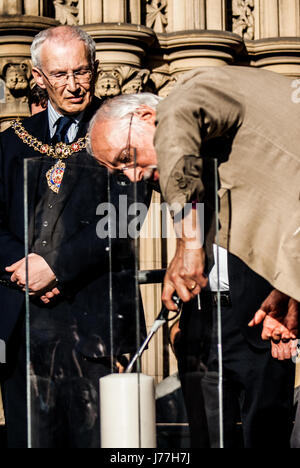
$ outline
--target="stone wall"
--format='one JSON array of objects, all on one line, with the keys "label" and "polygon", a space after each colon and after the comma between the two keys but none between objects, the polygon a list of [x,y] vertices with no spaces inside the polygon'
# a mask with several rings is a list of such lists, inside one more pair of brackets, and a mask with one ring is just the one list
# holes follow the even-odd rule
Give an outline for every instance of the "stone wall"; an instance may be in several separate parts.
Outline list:
[{"label": "stone wall", "polygon": [[[101,63],[96,94],[101,97],[149,90],[163,97],[169,93],[181,73],[201,65],[226,66],[233,64],[249,65],[268,69],[291,76],[300,77],[300,0],[0,0],[0,122],[3,130],[13,117],[29,115],[28,94],[32,82],[30,56],[30,45],[35,34],[45,28],[59,24],[80,25],[93,36],[97,45],[97,57]],[[159,380],[177,368],[161,332],[151,345],[144,359],[144,370]],[[141,269],[164,267],[172,257],[174,250],[174,239],[164,243],[159,239],[141,241]],[[151,286],[143,289],[148,326],[150,326],[160,307],[160,286]],[[152,206],[147,221],[156,220],[158,215]]]}]

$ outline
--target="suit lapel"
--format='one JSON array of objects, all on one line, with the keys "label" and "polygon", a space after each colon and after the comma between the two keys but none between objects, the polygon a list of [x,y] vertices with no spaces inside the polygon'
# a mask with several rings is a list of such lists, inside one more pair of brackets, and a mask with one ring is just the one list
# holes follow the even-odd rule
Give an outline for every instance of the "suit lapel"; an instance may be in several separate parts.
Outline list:
[{"label": "suit lapel", "polygon": [[[47,187],[49,191],[45,196],[45,203],[56,205],[57,215],[59,217],[77,185],[80,180],[81,175],[85,169],[86,151],[80,153],[76,153],[67,160],[64,161],[66,166],[61,186],[58,194],[54,193]],[[35,222],[35,209],[37,205],[40,183],[44,183],[45,172],[45,162],[48,170],[58,161],[47,157],[42,157],[37,151],[34,155],[35,161],[27,161],[28,169],[28,211],[30,216],[29,235],[29,244],[31,246],[34,238]],[[49,128],[48,114],[47,110],[28,121],[26,128],[29,133],[44,142],[49,144],[51,140]],[[89,122],[102,103],[98,98],[94,98],[91,104],[85,113],[81,121],[76,139],[84,138],[88,130]],[[37,137],[37,135],[42,135],[42,137]]]},{"label": "suit lapel", "polygon": [[[29,246],[31,246],[34,238],[35,218],[35,209],[37,205],[38,199],[39,188],[41,181],[45,159],[42,154],[28,147],[29,151],[24,150],[24,161],[26,158],[26,164],[27,170],[24,170],[24,175],[26,178],[24,189],[27,187],[27,195],[28,203],[27,208],[29,221],[28,234]],[[50,135],[48,119],[48,111],[46,110],[29,119],[23,124],[29,134],[46,144],[50,143]]]}]

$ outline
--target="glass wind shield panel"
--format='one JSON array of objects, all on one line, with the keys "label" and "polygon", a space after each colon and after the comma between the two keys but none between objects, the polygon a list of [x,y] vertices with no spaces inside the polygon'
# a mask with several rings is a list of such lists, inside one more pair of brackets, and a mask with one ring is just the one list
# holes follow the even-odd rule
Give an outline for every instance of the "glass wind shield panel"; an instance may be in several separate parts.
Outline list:
[{"label": "glass wind shield panel", "polygon": [[[168,211],[150,182],[131,183],[124,174],[111,174],[91,158],[87,162],[67,162],[66,167],[38,158],[26,161],[24,172],[25,186],[25,239],[27,254],[26,310],[27,352],[27,419],[29,447],[52,447],[157,448],[172,449],[223,445],[221,336],[220,329],[220,296],[217,291],[205,292],[184,307],[180,318],[162,309],[161,294],[165,269],[173,256],[176,241]],[[215,160],[205,163],[204,177],[206,187],[205,210],[199,207],[200,219],[205,221],[205,242],[209,246],[215,235],[217,188]],[[217,289],[222,283],[215,262],[214,278]],[[212,248],[208,257],[212,266]],[[220,258],[215,250],[215,259]]]},{"label": "glass wind shield panel", "polygon": [[78,157],[72,161],[51,161],[38,158],[26,161],[24,172],[25,188],[25,233],[27,257],[26,313],[27,327],[27,401],[28,447],[78,447],[91,448],[100,446],[99,378],[124,371],[127,364],[126,355],[134,353],[137,348],[138,329],[142,328],[145,334],[141,313],[137,314],[139,297],[136,293],[136,269],[135,240],[123,234],[119,223],[123,222],[119,212],[127,196],[129,204],[136,197],[133,185],[129,185],[108,171],[91,158],[83,161]]},{"label": "glass wind shield panel", "polygon": [[[188,304],[180,305],[181,316],[165,310],[161,301],[162,285],[166,269],[175,254],[176,241],[169,209],[149,181],[129,185],[128,204],[121,198],[119,211],[123,217],[120,224],[123,234],[132,239],[135,255],[135,274],[137,278],[136,323],[141,322],[136,334],[136,353],[126,357],[129,362],[127,370],[135,381],[135,386],[138,390],[133,405],[131,398],[132,387],[126,381],[127,394],[123,400],[120,383],[118,396],[122,403],[120,408],[118,401],[111,405],[111,418],[125,415],[126,423],[125,435],[120,429],[118,445],[114,445],[112,439],[104,446],[124,448],[152,447],[151,424],[153,415],[151,404],[151,382],[145,381],[145,377],[152,378],[155,386],[155,408],[156,412],[155,443],[158,450],[173,450],[203,447],[223,447],[222,389],[222,354],[220,308],[221,297],[218,291],[227,280],[219,280],[218,255],[216,230],[218,223],[218,208],[216,211],[218,184],[216,161],[208,158],[204,164],[203,178],[206,191],[203,203],[189,203],[184,210],[187,216],[196,207],[207,252],[207,275],[214,265],[211,277],[211,286]],[[113,280],[111,299],[114,303],[121,297]],[[111,434],[119,429],[108,425]],[[128,433],[136,435],[135,439],[128,440]],[[113,382],[111,387],[105,390],[114,392]],[[123,184],[129,184],[123,174]],[[146,321],[146,340],[143,326]],[[130,414],[125,410],[130,407]]]}]

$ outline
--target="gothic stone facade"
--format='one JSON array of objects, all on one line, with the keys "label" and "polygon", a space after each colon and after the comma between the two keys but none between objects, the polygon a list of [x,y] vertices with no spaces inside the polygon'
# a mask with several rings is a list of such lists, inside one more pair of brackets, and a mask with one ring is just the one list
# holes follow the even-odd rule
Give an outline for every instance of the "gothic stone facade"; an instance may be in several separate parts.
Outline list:
[{"label": "gothic stone facade", "polygon": [[[95,38],[100,65],[97,92],[98,96],[115,96],[122,93],[133,93],[149,90],[163,97],[168,94],[181,74],[197,66],[227,66],[233,64],[247,65],[264,68],[295,77],[300,77],[300,0],[0,0],[0,121],[3,129],[13,117],[29,115],[28,92],[32,84],[30,49],[31,40],[40,30],[59,24],[80,25]],[[142,239],[139,259],[141,269],[159,268],[165,266],[172,257],[174,250],[174,238],[164,244],[158,239]],[[176,365],[165,345],[162,333],[153,342],[144,359],[144,370],[159,379],[175,370]],[[148,325],[152,323],[161,305],[159,286],[142,287]],[[157,220],[157,213],[151,208],[146,225]]]}]

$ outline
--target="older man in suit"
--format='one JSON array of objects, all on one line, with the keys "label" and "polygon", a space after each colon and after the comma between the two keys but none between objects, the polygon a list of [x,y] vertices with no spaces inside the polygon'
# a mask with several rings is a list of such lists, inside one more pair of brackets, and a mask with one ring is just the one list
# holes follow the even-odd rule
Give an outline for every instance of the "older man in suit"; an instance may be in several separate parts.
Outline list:
[{"label": "older man in suit", "polygon": [[[297,335],[298,308],[300,297],[299,177],[300,173],[299,134],[296,124],[300,111],[292,99],[292,80],[270,72],[243,67],[199,68],[184,76],[180,83],[159,106],[156,112],[146,106],[134,106],[120,98],[105,105],[95,117],[91,131],[91,144],[94,156],[110,170],[121,170],[132,180],[159,179],[163,195],[175,211],[175,226],[181,235],[178,239],[177,253],[166,275],[163,297],[167,308],[176,310],[171,297],[175,290],[185,302],[193,298],[207,285],[205,259],[211,253],[208,245],[205,251],[194,228],[196,221],[196,210],[191,210],[186,218],[180,215],[185,203],[195,200],[203,201],[205,193],[204,162],[216,157],[219,166],[221,207],[220,212],[220,245],[230,251],[228,266],[231,302],[223,312],[224,323],[223,334],[224,342],[223,357],[227,375],[241,394],[246,447],[275,442],[288,446],[293,402],[294,367],[292,361],[292,341]],[[120,120],[130,128],[131,148],[126,159],[119,158],[119,149],[126,138],[126,131],[119,133],[117,140],[112,141],[110,133]],[[251,327],[264,321],[263,339],[272,339],[272,355],[285,363],[271,359],[270,350],[247,325],[255,314]]]},{"label": "older man in suit", "polygon": [[[38,85],[49,94],[48,109],[22,122],[18,120],[0,137],[1,174],[0,179],[0,263],[1,267],[0,288],[0,338],[7,343],[7,363],[1,372],[9,447],[23,447],[27,445],[26,383],[25,368],[26,347],[24,319],[25,307],[26,266],[24,236],[24,176],[23,164],[26,160],[28,226],[25,231],[28,242],[28,289],[30,294],[31,412],[30,440],[35,447],[99,447],[98,378],[116,370],[117,356],[136,350],[135,305],[135,285],[132,277],[118,275],[121,270],[131,270],[134,266],[131,241],[127,239],[109,239],[97,229],[101,204],[110,201],[117,209],[120,194],[132,198],[130,185],[121,183],[93,160],[86,151],[88,123],[102,102],[93,96],[98,64],[95,60],[95,44],[91,37],[77,27],[61,26],[40,33],[34,40],[32,46],[33,75]],[[138,193],[147,198],[143,184],[138,186]],[[139,321],[143,334],[144,319],[142,314]],[[111,298],[113,287],[113,304]]]}]

